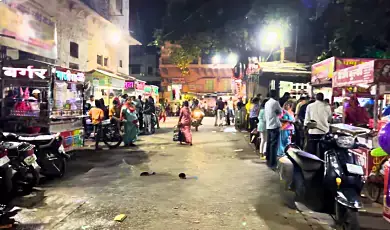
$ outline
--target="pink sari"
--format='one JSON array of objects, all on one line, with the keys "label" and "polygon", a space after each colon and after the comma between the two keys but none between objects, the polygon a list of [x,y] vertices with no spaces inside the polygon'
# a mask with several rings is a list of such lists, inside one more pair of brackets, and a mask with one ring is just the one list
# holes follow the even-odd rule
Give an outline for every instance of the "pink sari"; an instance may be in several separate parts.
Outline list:
[{"label": "pink sari", "polygon": [[192,140],[191,125],[191,113],[188,107],[183,107],[180,111],[180,123],[181,125],[180,130],[183,134],[185,138],[186,143],[192,144]]}]

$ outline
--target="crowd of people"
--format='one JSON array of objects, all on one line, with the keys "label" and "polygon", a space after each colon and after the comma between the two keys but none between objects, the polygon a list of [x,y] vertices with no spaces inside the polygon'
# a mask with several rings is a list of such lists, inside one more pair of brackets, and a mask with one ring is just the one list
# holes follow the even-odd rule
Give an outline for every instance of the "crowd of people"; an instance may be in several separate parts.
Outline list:
[{"label": "crowd of people", "polygon": [[[317,93],[314,98],[303,96],[298,100],[291,98],[290,93],[285,93],[278,101],[276,91],[271,90],[267,98],[263,99],[258,95],[250,100],[246,105],[248,129],[251,133],[251,141],[258,137],[259,139],[258,146],[260,155],[262,159],[266,159],[269,167],[275,169],[277,162],[277,158],[283,156],[286,148],[289,144],[293,143],[302,148],[306,151],[315,154],[317,153],[318,142],[328,131],[333,118],[333,114],[341,113],[344,123],[351,124],[356,126],[363,125],[367,125],[370,115],[370,108],[360,106],[357,98],[353,96],[349,99],[340,104],[338,103],[331,105],[328,99],[325,99],[323,93]],[[307,129],[307,125],[311,122],[316,122],[316,129]]]},{"label": "crowd of people", "polygon": [[139,134],[153,134],[155,124],[159,129],[159,121],[161,120],[165,121],[166,116],[162,106],[158,103],[156,104],[151,96],[148,97],[143,100],[141,95],[137,97],[133,96],[130,97],[125,94],[120,97],[116,97],[113,99],[112,106],[106,106],[103,99],[96,100],[92,94],[89,99],[85,104],[85,111],[90,117],[93,128],[91,136],[95,138],[95,149],[100,149],[99,144],[102,133],[102,121],[109,119],[114,123],[117,124],[118,131],[122,130],[121,127],[123,127],[123,141],[126,146],[131,147],[135,146],[134,142],[136,141]]}]

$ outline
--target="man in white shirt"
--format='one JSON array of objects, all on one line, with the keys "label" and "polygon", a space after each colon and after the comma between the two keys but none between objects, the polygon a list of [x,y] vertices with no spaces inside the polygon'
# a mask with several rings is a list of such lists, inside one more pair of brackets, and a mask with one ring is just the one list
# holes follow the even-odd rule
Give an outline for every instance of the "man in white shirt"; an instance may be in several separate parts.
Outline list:
[{"label": "man in white shirt", "polygon": [[230,97],[230,98],[227,102],[227,110],[228,108],[227,115],[227,125],[230,125],[230,119],[233,118],[233,123],[234,121],[234,102],[232,97]]},{"label": "man in white shirt", "polygon": [[[317,154],[317,146],[320,140],[329,130],[329,120],[331,119],[332,113],[329,104],[324,102],[324,94],[319,92],[316,96],[316,101],[313,103],[307,106],[304,124],[305,127],[311,121],[315,121],[317,125],[317,129],[309,129],[308,132],[307,143],[305,147],[305,151],[313,154]],[[323,158],[322,153],[317,157]]]},{"label": "man in white shirt", "polygon": [[280,131],[281,123],[279,117],[282,111],[279,103],[276,99],[276,91],[271,89],[270,94],[270,99],[266,102],[265,107],[265,120],[267,132],[268,141],[266,149],[267,166],[273,169],[276,168],[277,162],[276,162],[278,146],[278,143],[280,135]]}]

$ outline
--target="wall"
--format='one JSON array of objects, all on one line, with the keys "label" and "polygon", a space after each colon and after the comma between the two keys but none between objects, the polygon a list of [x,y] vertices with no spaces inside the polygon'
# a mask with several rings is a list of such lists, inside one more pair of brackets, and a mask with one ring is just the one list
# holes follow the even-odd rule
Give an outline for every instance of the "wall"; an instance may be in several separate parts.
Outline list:
[{"label": "wall", "polygon": [[[135,56],[131,56],[130,59],[130,75],[137,78],[138,79],[149,82],[161,82],[161,76],[160,78],[157,62],[158,59],[156,54],[145,54],[143,55]],[[139,74],[133,73],[132,70],[131,66],[133,66],[134,65],[140,65],[140,70],[141,70]],[[149,74],[148,70],[148,66],[153,68],[153,70],[152,74]]]}]

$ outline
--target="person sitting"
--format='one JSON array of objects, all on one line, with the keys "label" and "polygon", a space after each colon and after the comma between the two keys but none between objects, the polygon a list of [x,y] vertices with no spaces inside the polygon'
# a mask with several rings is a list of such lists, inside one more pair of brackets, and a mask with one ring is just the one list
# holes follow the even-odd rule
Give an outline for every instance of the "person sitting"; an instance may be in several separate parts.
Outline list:
[{"label": "person sitting", "polygon": [[345,124],[350,124],[356,126],[366,126],[369,122],[369,115],[365,108],[361,107],[356,96],[352,96],[349,101],[349,103],[344,112],[345,120]]}]

